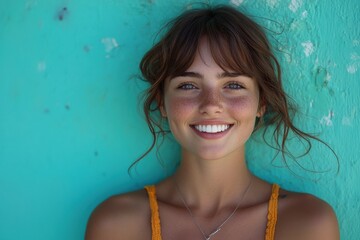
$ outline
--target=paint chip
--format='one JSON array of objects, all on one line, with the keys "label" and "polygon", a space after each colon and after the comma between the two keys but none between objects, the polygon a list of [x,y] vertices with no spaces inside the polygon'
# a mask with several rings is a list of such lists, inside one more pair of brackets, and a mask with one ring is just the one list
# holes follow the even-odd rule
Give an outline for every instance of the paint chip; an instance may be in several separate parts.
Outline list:
[{"label": "paint chip", "polygon": [[330,126],[328,127],[333,126],[332,118],[334,117],[334,112],[331,110],[330,110],[327,116],[323,116],[320,120],[320,123],[321,125]]},{"label": "paint chip", "polygon": [[38,63],[37,68],[39,72],[44,72],[46,69],[46,62],[42,61]]},{"label": "paint chip", "polygon": [[352,120],[348,117],[343,117],[342,121],[342,125],[348,126],[352,126],[351,121]]},{"label": "paint chip", "polygon": [[239,6],[245,1],[243,0],[231,0],[230,2],[235,5],[238,6]]},{"label": "paint chip", "polygon": [[276,0],[266,0],[267,4],[269,7],[274,8],[278,3],[278,1]]},{"label": "paint chip", "polygon": [[351,60],[357,61],[355,60],[360,60],[360,56],[355,52],[353,54],[352,52],[350,59],[351,57]]},{"label": "paint chip", "polygon": [[104,38],[100,41],[104,44],[105,48],[105,50],[108,54],[109,53],[115,49],[119,47],[119,45],[116,40],[115,38]]},{"label": "paint chip", "polygon": [[347,72],[351,74],[355,74],[360,66],[360,57],[357,52],[353,52],[353,54],[352,52],[350,56],[351,64],[350,62],[347,66]]},{"label": "paint chip", "polygon": [[356,65],[354,64],[350,64],[352,65],[348,65],[347,68],[347,72],[351,74],[355,74],[357,71],[358,70]]},{"label": "paint chip", "polygon": [[289,7],[290,10],[295,13],[301,6],[302,4],[302,0],[291,0],[291,2],[288,7]]},{"label": "paint chip", "polygon": [[302,16],[302,20],[303,19],[307,18],[308,14],[309,13],[305,10],[306,11],[303,11],[301,15]]},{"label": "paint chip", "polygon": [[304,49],[305,56],[308,57],[314,52],[314,44],[312,42],[308,41],[301,43],[301,45]]}]

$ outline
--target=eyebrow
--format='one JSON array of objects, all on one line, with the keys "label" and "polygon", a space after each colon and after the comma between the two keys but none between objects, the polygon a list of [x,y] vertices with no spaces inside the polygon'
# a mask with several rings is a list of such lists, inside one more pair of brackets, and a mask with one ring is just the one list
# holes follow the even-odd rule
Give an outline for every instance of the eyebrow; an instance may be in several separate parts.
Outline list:
[{"label": "eyebrow", "polygon": [[[219,74],[218,73],[217,78],[219,78],[236,77],[245,75],[245,74],[237,72],[223,72]],[[201,74],[196,72],[184,72],[180,74],[179,73],[178,77],[192,77],[202,79],[205,77]]]}]

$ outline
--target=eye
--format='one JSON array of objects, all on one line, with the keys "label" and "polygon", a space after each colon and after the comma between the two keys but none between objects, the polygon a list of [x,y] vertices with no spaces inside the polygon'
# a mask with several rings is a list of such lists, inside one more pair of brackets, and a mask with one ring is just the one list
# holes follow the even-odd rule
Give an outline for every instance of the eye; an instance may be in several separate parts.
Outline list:
[{"label": "eye", "polygon": [[225,87],[225,88],[237,90],[239,89],[243,89],[244,87],[241,83],[235,82],[232,82],[228,83]]},{"label": "eye", "polygon": [[190,83],[184,83],[180,84],[177,88],[178,89],[184,90],[188,90],[197,89],[197,88],[194,84]]}]

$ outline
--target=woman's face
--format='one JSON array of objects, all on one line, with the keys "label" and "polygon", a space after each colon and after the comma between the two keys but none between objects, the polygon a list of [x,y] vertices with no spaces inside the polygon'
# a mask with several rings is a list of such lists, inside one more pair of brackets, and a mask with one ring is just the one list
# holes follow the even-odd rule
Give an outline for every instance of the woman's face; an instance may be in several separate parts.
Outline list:
[{"label": "woman's face", "polygon": [[169,80],[165,84],[164,104],[161,108],[162,115],[168,119],[170,128],[174,136],[181,145],[183,152],[204,159],[219,159],[234,154],[244,154],[244,146],[253,131],[256,117],[261,115],[264,111],[264,107],[259,107],[259,92],[257,84],[254,79],[240,74],[230,70],[226,72],[216,64],[211,54],[207,41],[203,39],[200,44],[197,54],[191,66],[181,75]]}]

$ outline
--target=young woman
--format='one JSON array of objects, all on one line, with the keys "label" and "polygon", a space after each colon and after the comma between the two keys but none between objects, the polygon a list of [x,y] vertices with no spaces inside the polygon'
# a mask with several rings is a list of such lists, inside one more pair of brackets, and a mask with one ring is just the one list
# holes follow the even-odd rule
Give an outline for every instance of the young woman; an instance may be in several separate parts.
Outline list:
[{"label": "young woman", "polygon": [[[170,28],[165,36],[144,57],[140,65],[143,76],[150,84],[144,108],[149,126],[156,142],[158,131],[163,132],[164,123],[167,123],[173,135],[181,146],[181,163],[174,175],[153,186],[148,186],[143,190],[112,197],[96,208],[89,221],[86,236],[86,240],[107,240],[126,239],[137,240],[230,239],[317,240],[321,239],[332,240],[339,239],[338,224],[332,208],[326,203],[311,195],[280,190],[278,185],[268,183],[252,175],[247,168],[245,161],[245,144],[255,130],[261,127],[274,126],[274,136],[282,153],[285,153],[285,144],[289,130],[306,140],[313,137],[296,128],[290,120],[287,100],[281,84],[280,67],[271,50],[267,39],[262,29],[254,22],[233,8],[222,6],[212,8],[189,10],[170,23]],[[155,116],[157,110],[160,117]]]}]

